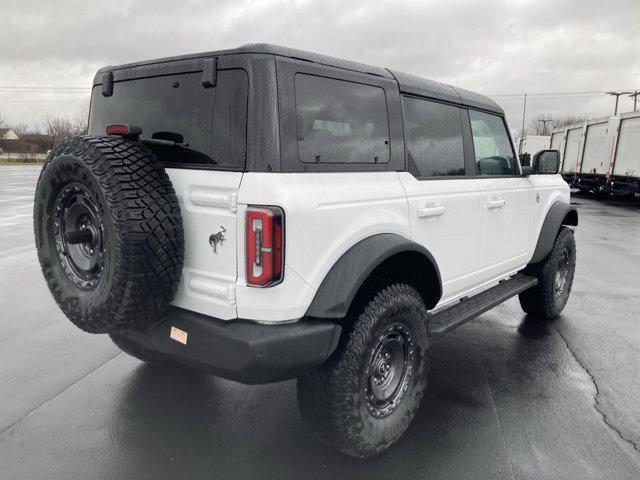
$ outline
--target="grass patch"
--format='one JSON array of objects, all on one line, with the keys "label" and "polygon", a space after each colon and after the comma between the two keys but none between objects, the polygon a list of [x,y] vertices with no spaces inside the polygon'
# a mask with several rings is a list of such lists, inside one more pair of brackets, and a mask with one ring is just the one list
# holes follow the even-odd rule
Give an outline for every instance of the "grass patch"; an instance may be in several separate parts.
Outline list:
[{"label": "grass patch", "polygon": [[43,160],[37,159],[0,159],[0,165],[39,165],[43,164]]}]

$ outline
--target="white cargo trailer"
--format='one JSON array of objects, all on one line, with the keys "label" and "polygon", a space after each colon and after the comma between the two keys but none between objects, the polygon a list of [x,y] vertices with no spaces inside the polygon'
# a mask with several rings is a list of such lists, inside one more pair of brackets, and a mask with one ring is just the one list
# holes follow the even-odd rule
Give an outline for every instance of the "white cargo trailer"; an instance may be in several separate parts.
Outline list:
[{"label": "white cargo trailer", "polygon": [[608,174],[612,158],[617,137],[617,133],[620,117],[605,117],[588,121],[585,125],[585,134],[583,144],[579,173],[576,184],[583,191],[590,191],[600,192],[607,189]]},{"label": "white cargo trailer", "polygon": [[561,173],[569,184],[582,190],[618,194],[632,194],[640,191],[640,110],[616,116],[593,119],[579,125],[574,125],[553,131],[550,140],[550,148],[559,150],[561,154]]},{"label": "white cargo trailer", "polygon": [[550,138],[550,149],[558,150],[560,152],[561,166],[562,164],[562,154],[564,150],[564,145],[566,133],[566,130],[562,130],[560,131],[553,132]]},{"label": "white cargo trailer", "polygon": [[577,127],[567,128],[564,145],[562,173],[564,177],[570,176],[574,182],[574,177],[579,171],[580,166],[581,142],[584,128],[582,125]]},{"label": "white cargo trailer", "polygon": [[611,190],[615,194],[629,195],[640,191],[640,111],[636,111],[621,115],[619,119],[619,131],[611,168],[610,179]]}]

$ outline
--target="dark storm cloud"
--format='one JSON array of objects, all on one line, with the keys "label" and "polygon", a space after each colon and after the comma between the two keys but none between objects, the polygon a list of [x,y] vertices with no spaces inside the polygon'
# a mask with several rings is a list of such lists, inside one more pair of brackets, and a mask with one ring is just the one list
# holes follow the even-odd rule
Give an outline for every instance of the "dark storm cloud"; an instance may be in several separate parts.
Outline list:
[{"label": "dark storm cloud", "polygon": [[[269,42],[305,49],[405,71],[491,94],[529,92],[598,91],[614,89],[640,88],[640,43],[636,39],[640,16],[640,4],[637,0],[619,1],[477,1],[381,2],[356,0],[283,2],[197,1],[62,2],[5,0],[2,4],[2,27],[0,33],[0,85],[65,86],[87,86],[97,67],[148,58],[231,47],[250,42]],[[49,112],[72,116],[84,92],[13,93],[0,92],[0,112],[11,122],[30,122]],[[554,100],[531,99],[531,115],[543,112],[596,115],[609,113],[611,99],[589,97]],[[522,102],[520,98],[497,97],[516,124]]]}]

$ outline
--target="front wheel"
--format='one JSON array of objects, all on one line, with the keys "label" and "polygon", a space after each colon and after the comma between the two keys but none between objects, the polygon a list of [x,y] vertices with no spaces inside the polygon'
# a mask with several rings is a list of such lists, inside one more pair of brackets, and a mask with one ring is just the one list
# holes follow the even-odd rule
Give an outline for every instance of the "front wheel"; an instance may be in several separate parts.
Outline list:
[{"label": "front wheel", "polygon": [[547,258],[538,264],[528,266],[525,272],[538,278],[538,285],[521,293],[519,297],[521,306],[526,313],[548,320],[558,317],[566,305],[570,294],[574,278],[576,259],[576,247],[573,229],[563,226],[557,236],[551,252]]},{"label": "front wheel", "polygon": [[336,353],[325,365],[298,378],[298,400],[302,418],[320,440],[343,452],[356,457],[369,457],[384,451],[400,437],[411,422],[419,406],[427,383],[430,343],[428,333],[427,312],[423,299],[413,287],[399,282],[380,289],[357,310],[352,329],[341,342]]}]

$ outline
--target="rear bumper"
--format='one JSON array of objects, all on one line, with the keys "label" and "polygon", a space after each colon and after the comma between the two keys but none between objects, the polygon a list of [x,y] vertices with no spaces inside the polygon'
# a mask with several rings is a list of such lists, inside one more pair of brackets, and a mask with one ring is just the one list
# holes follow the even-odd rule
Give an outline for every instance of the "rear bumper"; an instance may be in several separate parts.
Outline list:
[{"label": "rear bumper", "polygon": [[[127,329],[119,333],[148,349],[166,354],[179,363],[229,379],[248,384],[268,383],[294,378],[309,369],[319,366],[332,354],[337,345],[341,329],[340,325],[327,321],[301,320],[295,323],[280,325],[266,325],[242,320],[224,321],[178,308],[173,306],[165,317],[160,321],[144,331]],[[187,334],[185,344],[170,338],[172,326]]]}]

